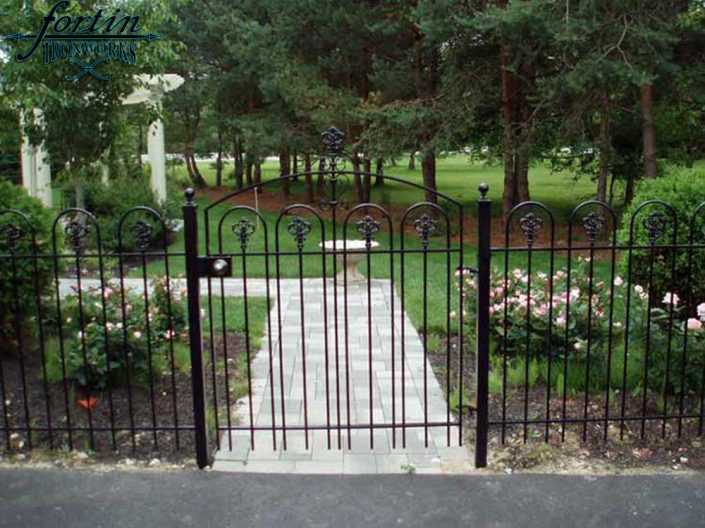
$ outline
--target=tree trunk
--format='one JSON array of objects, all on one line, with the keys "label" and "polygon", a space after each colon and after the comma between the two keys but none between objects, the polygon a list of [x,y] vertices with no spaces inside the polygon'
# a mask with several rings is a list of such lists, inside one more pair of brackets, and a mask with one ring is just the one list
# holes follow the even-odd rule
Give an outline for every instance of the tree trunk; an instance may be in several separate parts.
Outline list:
[{"label": "tree trunk", "polygon": [[218,148],[216,162],[216,187],[222,187],[222,180],[223,164],[222,157],[223,151],[221,137],[221,133],[222,132],[218,131]]},{"label": "tree trunk", "polygon": [[251,186],[253,183],[253,169],[254,161],[253,156],[248,153],[245,156],[245,182],[247,186]]},{"label": "tree trunk", "polygon": [[513,125],[513,121],[516,98],[514,82],[511,73],[507,70],[505,52],[503,45],[500,54],[502,90],[503,120],[503,149],[504,171],[503,208],[503,212],[506,217],[517,202],[517,190],[514,134]]},{"label": "tree trunk", "polygon": [[371,158],[365,158],[363,164],[363,169],[366,174],[363,177],[363,196],[364,202],[369,203],[371,200]]},{"label": "tree trunk", "polygon": [[610,186],[609,189],[609,205],[611,206],[613,205],[614,195],[614,189],[616,178],[615,172],[611,172]]},{"label": "tree trunk", "polygon": [[642,114],[643,146],[646,177],[651,179],[656,178],[657,174],[656,141],[656,135],[654,122],[653,105],[653,88],[651,84],[640,86],[640,98]]},{"label": "tree trunk", "polygon": [[408,169],[412,171],[415,171],[416,166],[415,161],[416,163],[415,152],[411,152],[410,157],[409,155]]},{"label": "tree trunk", "polygon": [[376,187],[380,187],[384,186],[384,159],[380,157],[376,162],[376,174],[374,186]]},{"label": "tree trunk", "polygon": [[307,203],[312,204],[314,203],[314,196],[313,177],[311,173],[312,168],[311,153],[306,153],[304,157],[304,167],[305,177],[306,195]]},{"label": "tree trunk", "polygon": [[606,203],[607,193],[607,185],[609,173],[610,136],[609,121],[609,100],[608,96],[605,92],[603,95],[603,111],[600,123],[599,136],[599,145],[600,151],[599,168],[597,188],[597,199]]},{"label": "tree trunk", "polygon": [[261,184],[262,180],[261,175],[261,160],[257,157],[254,164],[254,183],[258,185]]},{"label": "tree trunk", "polygon": [[529,166],[529,156],[525,149],[521,149],[518,155],[515,172],[516,188],[516,198],[517,202],[525,202],[530,200],[530,196],[528,176]]},{"label": "tree trunk", "polygon": [[[75,207],[81,209],[85,209],[85,199],[81,176],[78,173],[74,178]],[[82,218],[82,215],[78,216]]]},{"label": "tree trunk", "polygon": [[630,204],[633,199],[634,195],[635,179],[635,173],[627,173],[627,180],[625,190],[625,204]]},{"label": "tree trunk", "polygon": [[234,147],[234,162],[235,166],[234,173],[236,189],[243,189],[243,175],[244,171],[243,164],[242,145],[240,139],[236,138],[233,145]]},{"label": "tree trunk", "polygon": [[196,163],[195,156],[191,150],[190,144],[185,150],[185,154],[184,155],[186,164],[187,172],[192,183],[195,188],[204,188],[208,185],[205,180],[201,174]]},{"label": "tree trunk", "polygon": [[322,157],[319,161],[319,168],[317,177],[316,190],[318,196],[323,196],[325,192],[325,170],[324,165]]},{"label": "tree trunk", "polygon": [[425,192],[425,197],[427,202],[437,203],[437,197],[436,193],[430,190],[437,191],[436,182],[436,162],[435,151],[432,149],[427,149],[423,151],[422,162],[422,173],[424,186],[428,188]]},{"label": "tree trunk", "polygon": [[352,158],[352,165],[354,173],[354,179],[353,177],[356,200],[357,203],[364,203],[364,195],[361,177],[360,172],[360,159],[358,155],[354,154]]},{"label": "tree trunk", "polygon": [[298,152],[294,151],[292,156],[291,157],[291,161],[292,159],[290,174],[294,175],[292,179],[292,180],[297,181],[298,181]]},{"label": "tree trunk", "polygon": [[289,153],[285,147],[281,146],[279,152],[280,175],[281,179],[281,184],[282,192],[285,198],[289,198],[290,194],[289,176],[290,172],[290,157]]}]

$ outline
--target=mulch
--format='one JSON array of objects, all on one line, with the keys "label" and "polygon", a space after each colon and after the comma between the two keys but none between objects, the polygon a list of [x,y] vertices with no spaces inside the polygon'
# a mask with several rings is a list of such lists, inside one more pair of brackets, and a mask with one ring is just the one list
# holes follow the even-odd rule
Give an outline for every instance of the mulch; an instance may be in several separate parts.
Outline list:
[{"label": "mulch", "polygon": [[[131,382],[90,394],[98,400],[90,412],[79,402],[88,396],[69,383],[47,383],[45,387],[40,356],[37,350],[25,354],[24,362],[25,382],[23,384],[21,363],[18,357],[6,354],[2,359],[3,376],[9,428],[25,428],[28,422],[32,428],[46,430],[19,431],[8,436],[4,417],[0,411],[0,453],[8,455],[52,448],[65,451],[71,449],[92,452],[104,462],[117,461],[128,457],[138,460],[150,460],[154,458],[173,463],[180,463],[194,459],[193,410],[191,376],[177,369],[155,372],[151,384]],[[214,370],[210,361],[210,342],[206,339],[204,346],[208,413],[213,417],[217,414],[221,428],[225,423],[228,410],[224,369],[222,334],[216,334],[213,341],[218,367]],[[227,334],[229,366],[230,406],[234,405],[240,395],[231,391],[245,375],[238,367],[240,354],[244,354],[244,335],[231,332]],[[88,430],[90,422],[97,429],[92,436]],[[217,434],[211,432],[211,442],[215,448]],[[51,433],[47,430],[50,422],[53,429]],[[72,434],[68,436],[69,421]]]}]

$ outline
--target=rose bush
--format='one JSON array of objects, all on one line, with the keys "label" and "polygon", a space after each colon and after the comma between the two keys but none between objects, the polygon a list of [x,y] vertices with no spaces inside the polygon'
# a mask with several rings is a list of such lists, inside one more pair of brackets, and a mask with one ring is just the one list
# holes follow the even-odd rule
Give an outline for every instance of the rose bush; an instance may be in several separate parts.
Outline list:
[{"label": "rose bush", "polygon": [[123,297],[119,283],[110,280],[105,282],[104,287],[93,287],[74,292],[62,301],[62,322],[54,328],[59,339],[48,358],[51,381],[60,381],[64,375],[82,388],[101,389],[111,384],[120,384],[129,376],[138,383],[147,381],[150,377],[166,370],[172,343],[186,340],[188,331],[185,310],[182,300],[185,291],[172,281],[157,277],[151,280],[150,293],[147,306],[143,292],[126,289]]},{"label": "rose bush", "polygon": [[[552,363],[551,386],[561,391],[566,383],[568,392],[601,391],[607,388],[634,391],[642,390],[645,379],[650,390],[659,394],[678,394],[682,392],[698,392],[703,385],[705,359],[705,302],[698,305],[695,312],[690,314],[677,293],[666,292],[662,298],[652,298],[641,284],[630,285],[620,276],[615,276],[613,282],[597,277],[590,278],[587,259],[579,257],[570,270],[570,283],[567,269],[558,269],[551,278],[543,271],[534,272],[530,278],[525,270],[517,268],[504,275],[493,271],[491,276],[490,299],[491,362],[494,370],[502,368],[506,357],[508,385],[525,385],[528,370],[530,386],[539,381],[547,382],[549,357]],[[462,317],[466,323],[474,322],[476,280],[470,275],[463,275],[466,312]],[[564,380],[563,366],[567,363],[567,376]],[[585,379],[590,358],[589,379]],[[624,377],[625,358],[627,362],[627,373]]]}]

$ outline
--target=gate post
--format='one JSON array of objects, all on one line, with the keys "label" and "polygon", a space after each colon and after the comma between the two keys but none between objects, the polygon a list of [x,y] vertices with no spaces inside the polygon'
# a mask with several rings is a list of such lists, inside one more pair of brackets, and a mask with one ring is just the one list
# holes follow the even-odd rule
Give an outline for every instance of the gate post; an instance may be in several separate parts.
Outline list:
[{"label": "gate post", "polygon": [[195,194],[193,189],[186,189],[185,194],[186,201],[183,207],[185,259],[188,308],[190,358],[194,416],[196,456],[198,466],[202,469],[210,464],[208,435],[206,415],[205,381],[203,364],[200,301],[200,284],[198,254],[198,231],[197,206],[193,200]]},{"label": "gate post", "polygon": [[481,196],[478,203],[478,289],[476,327],[476,340],[477,380],[475,466],[479,468],[487,466],[488,413],[489,344],[490,330],[489,303],[490,299],[491,225],[491,201],[487,196],[489,186],[483,182],[479,187]]}]

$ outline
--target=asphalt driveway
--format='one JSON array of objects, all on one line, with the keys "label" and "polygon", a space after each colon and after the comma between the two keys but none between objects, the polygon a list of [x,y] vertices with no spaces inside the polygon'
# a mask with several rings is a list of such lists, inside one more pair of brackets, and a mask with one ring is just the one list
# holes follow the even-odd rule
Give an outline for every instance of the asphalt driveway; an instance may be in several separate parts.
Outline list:
[{"label": "asphalt driveway", "polygon": [[615,476],[595,477],[547,475],[474,475],[458,476],[410,475],[388,476],[308,476],[232,474],[191,470],[178,472],[107,472],[25,469],[0,469],[0,527],[127,527],[327,526],[405,526],[588,527],[705,526],[705,475],[673,476]]}]

